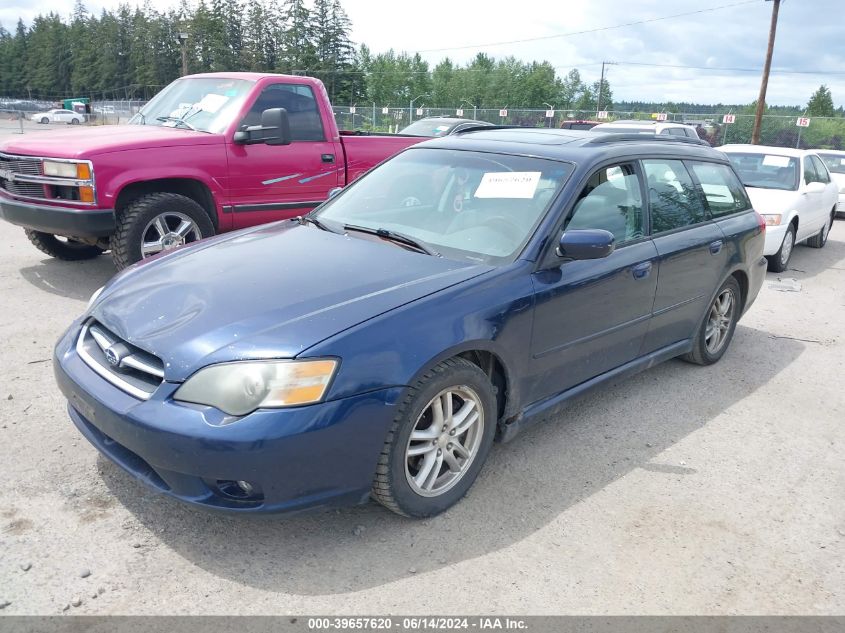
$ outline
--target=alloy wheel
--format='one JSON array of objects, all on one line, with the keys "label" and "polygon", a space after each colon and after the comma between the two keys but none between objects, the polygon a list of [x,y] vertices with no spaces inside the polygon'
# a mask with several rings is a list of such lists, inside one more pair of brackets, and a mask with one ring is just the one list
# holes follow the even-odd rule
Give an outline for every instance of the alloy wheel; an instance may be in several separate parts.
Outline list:
[{"label": "alloy wheel", "polygon": [[705,332],[705,345],[709,354],[717,354],[726,341],[731,327],[733,319],[736,301],[733,292],[731,288],[725,288],[717,297],[711,307]]},{"label": "alloy wheel", "polygon": [[482,403],[478,394],[468,386],[457,386],[443,390],[428,403],[414,424],[405,452],[405,469],[407,481],[414,492],[425,497],[439,496],[457,484],[467,471],[478,452],[482,442],[485,421]]},{"label": "alloy wheel", "polygon": [[161,252],[175,248],[202,239],[202,234],[195,221],[185,214],[178,212],[166,212],[155,217],[147,224],[142,234],[141,254],[143,259]]},{"label": "alloy wheel", "polygon": [[780,257],[782,265],[785,267],[787,264],[794,246],[795,236],[791,230],[787,230],[781,249],[781,255]]}]

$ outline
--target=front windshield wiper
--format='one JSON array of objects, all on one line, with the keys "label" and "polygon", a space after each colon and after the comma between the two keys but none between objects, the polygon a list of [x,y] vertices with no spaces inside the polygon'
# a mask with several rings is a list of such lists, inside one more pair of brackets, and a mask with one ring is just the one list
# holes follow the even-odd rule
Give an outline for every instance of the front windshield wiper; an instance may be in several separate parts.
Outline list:
[{"label": "front windshield wiper", "polygon": [[343,228],[348,231],[353,231],[365,233],[377,236],[401,244],[410,246],[420,252],[433,256],[442,257],[442,255],[424,243],[402,233],[382,228],[373,228],[346,224]]},{"label": "front windshield wiper", "polygon": [[172,121],[180,124],[193,131],[200,131],[189,123],[188,123],[183,119],[179,117],[167,116],[160,116],[155,119],[162,122]]},{"label": "front windshield wiper", "polygon": [[342,234],[342,231],[332,228],[315,218],[308,215],[298,216],[294,218],[300,225],[311,224],[320,229],[326,231],[338,234]]}]

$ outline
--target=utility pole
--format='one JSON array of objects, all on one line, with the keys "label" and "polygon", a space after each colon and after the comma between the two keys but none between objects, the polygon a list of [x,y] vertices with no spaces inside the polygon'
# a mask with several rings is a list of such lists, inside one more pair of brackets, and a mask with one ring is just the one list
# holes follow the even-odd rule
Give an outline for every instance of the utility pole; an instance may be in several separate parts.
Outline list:
[{"label": "utility pole", "polygon": [[187,50],[186,45],[188,37],[188,32],[178,32],[178,39],[180,43],[181,49],[182,76],[188,75],[187,56]]},{"label": "utility pole", "polygon": [[773,1],[773,5],[769,36],[767,53],[762,76],[761,85],[756,107],[754,123],[751,141],[752,144],[760,144],[760,134],[763,111],[764,113],[766,95],[773,53],[780,4],[781,0],[764,0],[767,1]]},{"label": "utility pole", "polygon": [[609,62],[603,61],[602,64],[601,76],[599,90],[597,98],[596,116],[600,110],[601,111],[602,102],[605,77],[605,65],[616,65],[616,62]]}]

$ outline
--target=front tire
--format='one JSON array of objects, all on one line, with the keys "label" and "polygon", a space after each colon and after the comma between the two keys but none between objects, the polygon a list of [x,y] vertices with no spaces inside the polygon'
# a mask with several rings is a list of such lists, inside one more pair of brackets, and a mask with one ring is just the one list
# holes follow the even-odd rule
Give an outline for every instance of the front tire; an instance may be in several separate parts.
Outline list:
[{"label": "front tire", "polygon": [[709,365],[715,363],[723,356],[730,344],[741,313],[743,299],[740,287],[736,279],[732,275],[722,285],[714,298],[694,339],[692,351],[682,357],[689,362],[701,365]]},{"label": "front tire", "polygon": [[49,124],[49,118],[45,117],[43,117],[40,119],[40,123],[43,124]]},{"label": "front tire", "polygon": [[116,267],[120,270],[145,258],[214,235],[214,226],[208,214],[197,202],[183,195],[172,193],[153,193],[139,198],[131,203],[118,215],[116,231],[111,239],[112,252]]},{"label": "front tire", "polygon": [[813,248],[823,248],[827,242],[830,230],[833,224],[835,216],[835,211],[832,211],[829,219],[817,234],[807,240],[807,245]]},{"label": "front tire", "polygon": [[91,245],[69,238],[59,236],[29,229],[24,230],[30,242],[43,253],[64,261],[76,261],[94,259],[105,251],[97,245]]},{"label": "front tire", "polygon": [[790,224],[787,229],[781,246],[775,255],[767,257],[769,271],[780,273],[786,270],[795,245],[795,224]]},{"label": "front tire", "polygon": [[490,379],[479,367],[462,358],[452,358],[441,363],[428,372],[410,388],[397,413],[380,455],[371,495],[380,503],[392,511],[408,517],[428,517],[441,513],[459,501],[467,492],[477,477],[491,448],[497,423],[496,399]]}]

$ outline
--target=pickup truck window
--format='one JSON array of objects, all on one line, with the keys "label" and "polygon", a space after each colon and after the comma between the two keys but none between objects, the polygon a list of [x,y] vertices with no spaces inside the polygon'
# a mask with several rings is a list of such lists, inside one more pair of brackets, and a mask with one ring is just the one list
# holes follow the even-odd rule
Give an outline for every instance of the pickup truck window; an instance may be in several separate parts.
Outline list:
[{"label": "pickup truck window", "polygon": [[158,94],[130,120],[130,124],[143,125],[154,125],[188,129],[193,128],[202,132],[221,133],[226,129],[237,114],[255,82],[247,80],[212,77],[188,77],[173,82]]},{"label": "pickup truck window", "polygon": [[325,135],[319,110],[312,89],[308,86],[297,84],[273,84],[262,90],[241,123],[242,127],[260,124],[261,113],[268,108],[286,108],[290,124],[291,136],[293,141],[325,141]]},{"label": "pickup truck window", "polygon": [[[545,214],[556,193],[572,172],[571,164],[551,160],[501,154],[435,149],[411,149],[384,163],[336,197],[323,204],[314,217],[335,231],[348,226],[393,232],[412,238],[429,249],[452,259],[477,261],[495,265],[509,263],[517,257]],[[349,232],[350,237],[362,239],[380,239],[359,230]]]}]

